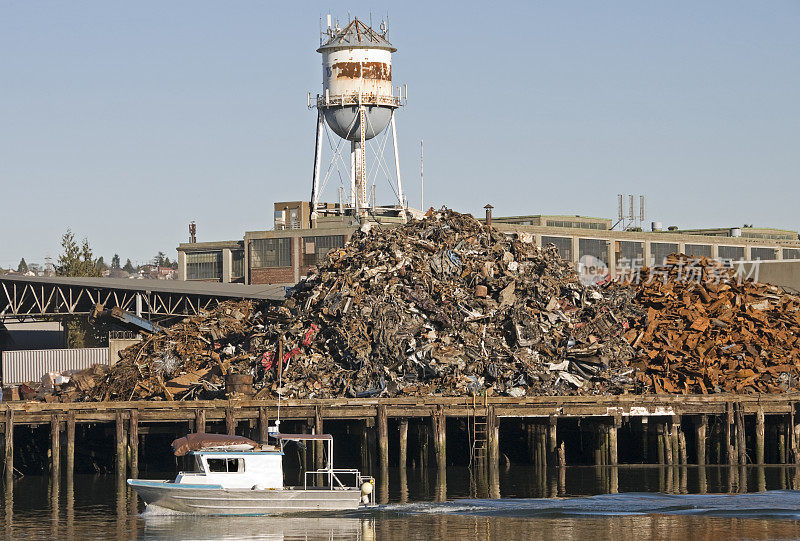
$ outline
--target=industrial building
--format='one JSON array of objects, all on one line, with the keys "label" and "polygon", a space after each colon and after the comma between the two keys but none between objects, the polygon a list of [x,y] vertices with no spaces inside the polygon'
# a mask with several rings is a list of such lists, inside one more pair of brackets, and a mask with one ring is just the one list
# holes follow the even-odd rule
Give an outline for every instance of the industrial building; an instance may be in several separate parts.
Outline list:
[{"label": "industrial building", "polygon": [[[796,231],[761,228],[692,229],[665,231],[613,231],[611,219],[557,215],[531,215],[525,216],[492,217],[492,225],[503,232],[528,235],[537,246],[554,244],[563,258],[571,261],[580,269],[582,259],[588,256],[602,262],[612,276],[629,266],[659,264],[671,253],[684,253],[691,256],[742,261],[763,261],[800,260],[800,242]],[[241,240],[218,242],[199,242],[180,244],[178,248],[179,279],[256,284],[294,284],[308,274],[308,269],[321,261],[330,250],[341,247],[359,227],[358,219],[347,215],[329,215],[312,226],[308,202],[275,202],[275,229],[245,232]],[[392,227],[402,222],[399,218],[379,220],[383,227]]]}]

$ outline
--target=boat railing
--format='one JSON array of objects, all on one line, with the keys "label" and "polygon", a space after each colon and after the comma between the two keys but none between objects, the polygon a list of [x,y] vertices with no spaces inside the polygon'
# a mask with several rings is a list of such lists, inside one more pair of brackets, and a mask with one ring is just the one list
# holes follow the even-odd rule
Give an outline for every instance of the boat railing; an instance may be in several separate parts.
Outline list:
[{"label": "boat railing", "polygon": [[[325,468],[317,470],[306,471],[304,477],[304,489],[308,490],[309,481],[315,479],[319,478],[323,479],[327,478],[327,487],[318,487],[320,488],[332,490],[340,489],[361,488],[365,482],[370,482],[374,488],[375,482],[373,476],[362,475],[358,469],[346,469]],[[348,476],[352,476],[353,484],[346,484],[342,482],[342,478],[349,481]],[[374,491],[369,493],[370,503],[374,503]]]}]

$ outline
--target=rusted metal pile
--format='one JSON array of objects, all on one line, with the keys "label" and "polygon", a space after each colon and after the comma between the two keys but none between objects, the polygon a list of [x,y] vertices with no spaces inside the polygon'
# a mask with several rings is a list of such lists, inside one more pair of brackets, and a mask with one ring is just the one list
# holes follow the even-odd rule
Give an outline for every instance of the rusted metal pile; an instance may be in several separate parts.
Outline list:
[{"label": "rusted metal pile", "polygon": [[570,264],[560,259],[553,247],[538,249],[529,238],[510,238],[468,216],[445,209],[395,229],[376,227],[357,232],[347,246],[331,252],[317,272],[296,287],[281,307],[254,307],[249,303],[225,304],[204,315],[188,319],[124,351],[122,360],[79,399],[102,400],[209,398],[226,394],[225,377],[233,374],[252,375],[252,387],[240,381],[240,388],[251,388],[257,397],[305,397],[498,394],[505,395],[633,392],[638,383],[627,363],[635,353],[622,337],[629,319],[643,315],[631,301],[632,290],[619,288],[605,293],[581,284]]},{"label": "rusted metal pile", "polygon": [[528,395],[637,393],[775,392],[796,389],[799,374],[800,299],[771,286],[737,281],[731,270],[711,261],[672,256],[665,268],[645,269],[640,280],[597,287],[581,284],[570,263],[561,260],[552,246],[539,249],[525,236],[508,237],[468,216],[444,209],[397,228],[364,228],[344,247],[331,252],[317,271],[291,291],[282,306],[258,306],[248,302],[230,302],[157,333],[123,351],[120,360],[111,370],[72,375],[70,382],[52,391],[63,400],[180,400],[237,396],[309,398],[488,394],[517,397]]},{"label": "rusted metal pile", "polygon": [[636,302],[647,308],[647,315],[625,334],[626,339],[640,352],[637,360],[632,364],[649,391],[658,393],[765,392],[779,392],[797,388],[800,371],[800,298],[786,293],[773,286],[738,280],[733,270],[711,260],[693,260],[681,255],[668,258],[666,268],[647,270],[638,287]]}]

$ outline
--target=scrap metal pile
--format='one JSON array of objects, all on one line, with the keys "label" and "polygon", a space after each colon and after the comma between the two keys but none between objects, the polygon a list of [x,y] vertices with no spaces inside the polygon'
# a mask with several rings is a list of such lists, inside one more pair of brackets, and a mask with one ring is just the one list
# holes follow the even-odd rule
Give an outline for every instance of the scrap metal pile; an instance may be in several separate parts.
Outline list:
[{"label": "scrap metal pile", "polygon": [[797,388],[800,364],[800,298],[783,292],[777,287],[738,279],[733,270],[711,260],[671,256],[664,268],[647,270],[639,283],[636,301],[647,309],[647,316],[625,334],[626,339],[639,351],[639,358],[632,365],[651,391],[660,393],[757,392],[779,392]]},{"label": "scrap metal pile", "polygon": [[640,385],[628,364],[635,352],[623,339],[629,320],[645,314],[631,301],[633,290],[620,288],[603,292],[580,283],[570,263],[560,260],[554,247],[537,248],[529,237],[509,238],[469,216],[445,209],[397,228],[374,227],[356,232],[346,247],[331,251],[319,270],[295,288],[281,307],[255,306],[248,302],[225,303],[215,310],[183,321],[122,352],[122,359],[87,392],[71,391],[74,398],[85,400],[180,399],[219,397],[226,391],[225,378],[231,374],[252,375],[252,388],[257,397],[345,397],[494,394],[506,395],[634,392]]},{"label": "scrap metal pile", "polygon": [[639,393],[775,392],[796,389],[799,375],[800,299],[775,287],[737,280],[732,270],[712,261],[672,256],[664,268],[644,269],[640,279],[597,286],[583,285],[570,264],[560,259],[554,246],[538,248],[526,234],[508,236],[483,225],[470,216],[445,209],[396,228],[371,227],[357,231],[345,247],[331,251],[317,270],[294,288],[280,306],[256,305],[247,301],[227,303],[154,334],[122,352],[120,361],[109,371],[96,369],[73,375],[69,383],[54,387],[61,400],[181,400],[230,396],[306,398],[398,396],[535,395]]}]

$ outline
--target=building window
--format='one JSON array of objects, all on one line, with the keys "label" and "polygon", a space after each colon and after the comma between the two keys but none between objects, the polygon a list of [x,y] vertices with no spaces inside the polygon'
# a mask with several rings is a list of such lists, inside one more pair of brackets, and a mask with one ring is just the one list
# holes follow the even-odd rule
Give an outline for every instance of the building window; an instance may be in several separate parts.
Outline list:
[{"label": "building window", "polygon": [[541,236],[541,245],[543,247],[549,244],[554,244],[558,251],[560,257],[565,260],[572,261],[572,239],[570,238],[547,236]]},{"label": "building window", "polygon": [[220,280],[222,276],[222,251],[215,251],[213,252],[186,252],[186,272],[187,280]]},{"label": "building window", "polygon": [[643,242],[625,241],[616,241],[615,260],[618,266],[622,260],[625,260],[627,267],[634,268],[634,267],[643,265]]},{"label": "building window", "polygon": [[651,266],[663,266],[667,257],[671,254],[679,252],[679,245],[676,243],[661,243],[651,242]]},{"label": "building window", "polygon": [[289,267],[292,265],[291,258],[291,238],[280,238],[253,239],[250,246],[251,268],[276,267]]},{"label": "building window", "polygon": [[330,235],[326,236],[303,237],[303,266],[319,265],[324,259],[327,254],[330,250],[343,247],[345,242],[345,235]]},{"label": "building window", "polygon": [[232,250],[232,260],[231,279],[238,279],[244,277],[244,250]]},{"label": "building window", "polygon": [[722,246],[718,246],[718,258],[721,260],[730,260],[734,261],[743,260],[745,251],[743,246],[724,246],[720,245]]},{"label": "building window", "polygon": [[783,251],[783,259],[800,259],[800,249],[796,249],[784,248]]},{"label": "building window", "polygon": [[596,258],[603,262],[607,266],[608,264],[608,258],[607,241],[603,239],[585,239],[581,238],[579,241],[579,259],[589,256]]},{"label": "building window", "polygon": [[752,247],[750,259],[753,260],[772,260],[776,259],[776,251],[774,248]]},{"label": "building window", "polygon": [[690,244],[685,244],[685,254],[689,256],[699,258],[703,257],[710,258],[712,253],[711,245]]}]

